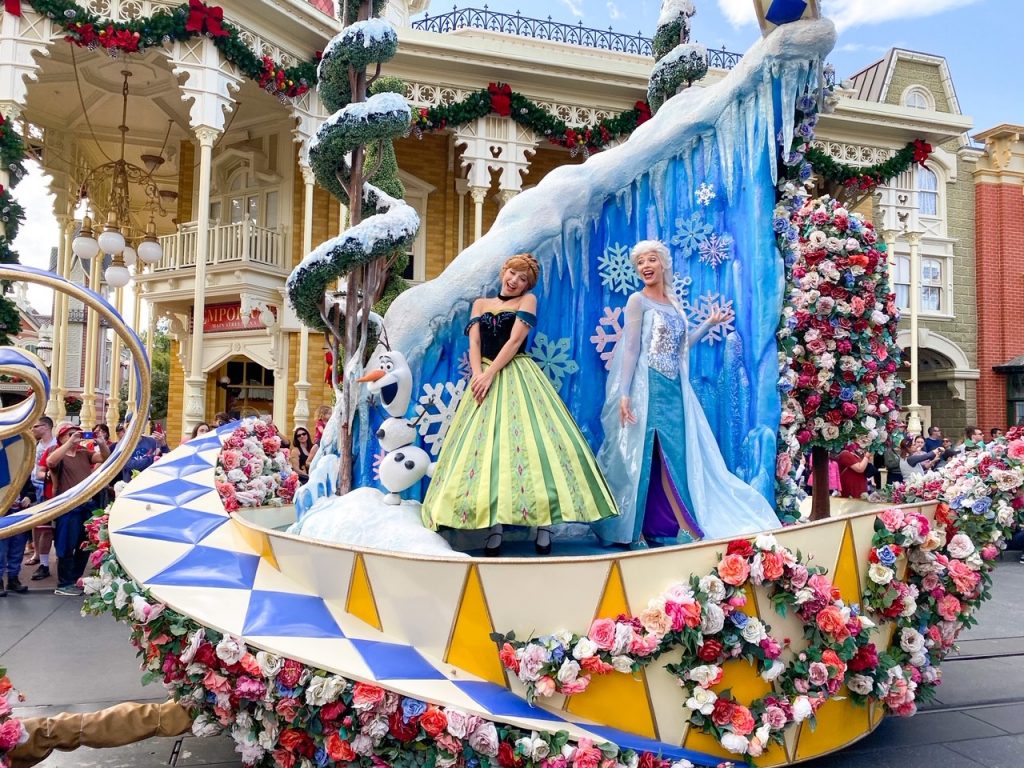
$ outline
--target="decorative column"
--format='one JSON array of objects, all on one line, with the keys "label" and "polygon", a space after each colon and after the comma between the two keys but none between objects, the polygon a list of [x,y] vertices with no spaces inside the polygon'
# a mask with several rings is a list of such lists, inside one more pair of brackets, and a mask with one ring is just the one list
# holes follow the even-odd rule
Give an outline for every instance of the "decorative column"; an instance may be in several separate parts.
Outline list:
[{"label": "decorative column", "polygon": [[190,370],[185,382],[184,433],[191,433],[192,429],[204,420],[206,380],[203,364],[203,326],[205,307],[206,268],[209,248],[210,206],[212,159],[212,147],[220,132],[209,127],[201,126],[194,131],[200,145],[199,184],[196,249],[190,359]]},{"label": "decorative column", "polygon": [[503,208],[510,200],[518,194],[518,190],[510,189],[501,189],[498,194],[499,208]]},{"label": "decorative column", "polygon": [[[50,396],[44,413],[56,422],[64,417],[64,397],[66,393],[66,382],[67,314],[68,303],[66,294],[55,290],[53,301],[53,339],[54,347],[50,372],[51,384]],[[70,270],[71,252],[70,243],[75,221],[70,216],[62,215],[56,217],[60,230],[60,237],[58,247],[57,274],[66,278]]]},{"label": "decorative column", "polygon": [[[134,418],[138,384],[133,370],[128,373],[128,389],[127,404],[125,419],[126,423]],[[141,317],[141,287],[137,280],[132,281],[133,311],[131,327],[138,334]],[[147,334],[147,357],[152,365],[151,355],[148,350],[150,346],[149,334]],[[136,278],[142,271],[142,264],[137,262],[135,269]]]},{"label": "decorative column", "polygon": [[[87,312],[86,337],[86,355],[83,392],[83,403],[80,418],[81,423],[87,428],[91,428],[97,421],[96,400],[97,358],[99,354],[100,320],[98,313],[90,308]],[[103,257],[102,252],[91,260],[89,284],[89,288],[95,292],[100,293],[101,272]]]},{"label": "decorative column", "polygon": [[889,228],[881,229],[881,233],[886,249],[887,261],[890,280],[890,291],[895,293],[895,277],[896,265],[895,242],[899,232],[898,230]]},{"label": "decorative column", "polygon": [[[154,306],[148,304],[147,321],[146,346],[147,358],[152,361],[155,344],[156,320]],[[150,434],[149,424],[151,413],[137,414],[146,420],[147,423],[144,429],[144,434]],[[171,422],[168,419],[168,427]]]},{"label": "decorative column", "polygon": [[[111,436],[116,438],[116,428],[120,420],[121,354],[122,342],[120,336],[114,332],[112,343],[111,365],[109,389],[106,412],[106,423],[110,431]],[[124,301],[123,288],[119,287],[115,289],[115,308],[120,316],[123,312]]]},{"label": "decorative column", "polygon": [[922,232],[911,231],[906,234],[910,249],[910,402],[906,407],[908,414],[907,427],[910,434],[915,435],[923,433],[920,417],[920,406],[918,397],[919,381],[919,340],[920,282],[921,269],[919,249],[922,236]]},{"label": "decorative column", "polygon": [[[296,398],[293,413],[294,428],[307,428],[310,415],[309,394],[311,387],[308,376],[309,329],[303,322],[300,332],[299,361],[298,378],[295,384]],[[300,166],[304,184],[303,217],[302,250],[303,257],[312,250],[313,203],[315,178],[311,168],[304,164]]]},{"label": "decorative column", "polygon": [[485,187],[469,186],[469,192],[474,204],[474,232],[473,241],[479,240],[482,235],[482,229],[483,207],[489,188]]},{"label": "decorative column", "polygon": [[457,253],[461,253],[464,249],[465,245],[465,198],[469,188],[468,181],[462,178],[455,179],[455,188],[458,198],[457,206],[458,210],[457,241]]}]

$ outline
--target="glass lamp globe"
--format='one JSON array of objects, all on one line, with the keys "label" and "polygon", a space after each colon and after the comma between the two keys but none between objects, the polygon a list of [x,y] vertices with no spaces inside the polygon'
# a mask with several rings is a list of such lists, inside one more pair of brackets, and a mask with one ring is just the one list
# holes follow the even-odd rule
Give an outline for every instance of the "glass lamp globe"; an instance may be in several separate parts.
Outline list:
[{"label": "glass lamp globe", "polygon": [[127,285],[130,280],[130,273],[126,266],[119,265],[111,265],[105,271],[105,279],[108,284],[116,288],[121,288]]},{"label": "glass lamp globe", "polygon": [[82,262],[87,262],[96,257],[99,251],[99,243],[91,236],[81,234],[75,237],[72,242],[72,251]]},{"label": "glass lamp globe", "polygon": [[136,250],[131,245],[126,245],[121,255],[126,267],[132,267],[138,262],[138,256]]},{"label": "glass lamp globe", "polygon": [[145,264],[157,264],[162,260],[163,254],[163,250],[161,244],[155,239],[148,238],[139,243],[138,250],[138,256]]},{"label": "glass lamp globe", "polygon": [[113,256],[121,254],[125,247],[125,239],[119,230],[107,228],[99,236],[97,240],[98,244],[100,250]]}]

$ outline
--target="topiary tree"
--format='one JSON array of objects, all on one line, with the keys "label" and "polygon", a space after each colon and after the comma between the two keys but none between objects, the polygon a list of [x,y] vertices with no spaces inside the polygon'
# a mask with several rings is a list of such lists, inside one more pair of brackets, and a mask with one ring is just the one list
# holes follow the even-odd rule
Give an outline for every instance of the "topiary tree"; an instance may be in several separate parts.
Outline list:
[{"label": "topiary tree", "polygon": [[[357,379],[371,345],[373,307],[382,297],[389,301],[400,291],[405,282],[388,276],[404,267],[402,261],[420,225],[417,213],[400,199],[404,191],[398,179],[392,139],[407,134],[412,116],[400,80],[379,77],[382,64],[395,56],[398,43],[396,30],[378,17],[387,0],[347,0],[342,5],[342,18],[347,27],[330,42],[318,67],[318,95],[332,113],[310,144],[309,162],[319,184],[349,207],[349,229],[308,253],[286,282],[289,298],[299,318],[310,327],[327,333],[335,360],[344,360],[340,397],[337,404],[339,468],[338,493],[346,493],[352,485],[352,426],[358,395]],[[340,279],[343,290],[333,290]]]},{"label": "topiary tree", "polygon": [[648,101],[653,113],[668,99],[674,95],[684,86],[688,86],[705,76],[708,68],[706,47],[702,45],[689,42],[690,20],[696,13],[692,0],[664,0],[652,44],[656,64],[651,74],[648,89]]}]

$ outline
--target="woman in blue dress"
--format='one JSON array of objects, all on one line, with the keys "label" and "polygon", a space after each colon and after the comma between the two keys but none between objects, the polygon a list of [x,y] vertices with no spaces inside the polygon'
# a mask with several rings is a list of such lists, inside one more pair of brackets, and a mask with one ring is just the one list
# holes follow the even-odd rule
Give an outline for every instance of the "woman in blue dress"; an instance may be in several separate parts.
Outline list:
[{"label": "woman in blue dress", "polygon": [[671,257],[665,244],[648,239],[635,245],[630,256],[645,287],[627,299],[625,321],[608,380],[602,419],[605,437],[597,459],[618,505],[621,515],[594,523],[594,530],[603,542],[641,547],[646,543],[673,544],[704,538],[719,538],[777,528],[780,524],[770,504],[753,488],[729,471],[688,377],[689,349],[714,326],[730,319],[729,315],[716,310],[691,333],[684,313],[667,291],[671,281]]}]

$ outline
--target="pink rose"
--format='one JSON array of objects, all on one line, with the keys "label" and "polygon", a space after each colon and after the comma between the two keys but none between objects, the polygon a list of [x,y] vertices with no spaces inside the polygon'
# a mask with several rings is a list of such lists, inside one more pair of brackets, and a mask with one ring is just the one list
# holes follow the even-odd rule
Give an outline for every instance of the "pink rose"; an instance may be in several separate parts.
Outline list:
[{"label": "pink rose", "polygon": [[980,576],[967,565],[963,562],[958,560],[953,560],[948,563],[947,569],[956,586],[958,592],[964,596],[969,596],[973,594],[980,580]]},{"label": "pink rose", "polygon": [[539,678],[535,683],[535,691],[538,696],[543,697],[551,697],[555,692],[556,688],[554,680],[549,676],[546,675]]},{"label": "pink rose", "polygon": [[611,650],[615,642],[615,622],[610,619],[597,619],[592,624],[588,634],[589,639],[597,645],[599,649],[607,650]]},{"label": "pink rose", "polygon": [[905,516],[902,510],[895,508],[891,508],[882,512],[880,516],[881,521],[888,531],[893,532],[899,531],[903,527],[905,520]]},{"label": "pink rose", "polygon": [[768,705],[762,715],[762,722],[766,724],[773,730],[780,730],[787,724],[788,720],[785,712],[781,707],[773,705]]},{"label": "pink rose", "polygon": [[812,662],[809,667],[808,672],[808,679],[811,684],[817,686],[823,686],[828,680],[829,676],[827,666],[820,662]]},{"label": "pink rose", "polygon": [[567,683],[563,683],[561,687],[561,693],[567,695],[571,695],[584,692],[587,688],[590,682],[590,676],[582,676],[573,681]]},{"label": "pink rose", "polygon": [[961,610],[961,605],[958,599],[952,595],[946,594],[937,601],[937,611],[942,618],[948,621],[954,621],[957,617]]},{"label": "pink rose", "polygon": [[590,740],[586,739],[580,739],[577,748],[573,757],[573,762],[574,768],[598,768],[601,762],[602,754],[600,750],[596,748]]},{"label": "pink rose", "polygon": [[723,581],[733,586],[738,586],[744,583],[749,576],[750,568],[748,561],[743,557],[736,554],[726,555],[719,563],[717,567],[718,574]]},{"label": "pink rose", "polygon": [[0,755],[8,752],[18,745],[22,735],[22,726],[19,720],[14,719],[10,719],[0,725]]}]

